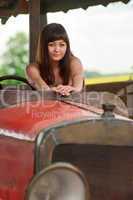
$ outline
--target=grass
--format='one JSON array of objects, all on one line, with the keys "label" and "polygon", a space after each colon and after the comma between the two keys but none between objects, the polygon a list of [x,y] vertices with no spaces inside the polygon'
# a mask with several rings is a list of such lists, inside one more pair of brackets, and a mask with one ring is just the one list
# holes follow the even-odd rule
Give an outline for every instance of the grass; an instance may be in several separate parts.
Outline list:
[{"label": "grass", "polygon": [[100,77],[88,78],[85,79],[85,85],[92,84],[107,83],[113,82],[117,82],[126,81],[133,80],[133,74],[127,74],[123,75],[118,75],[104,76]]}]

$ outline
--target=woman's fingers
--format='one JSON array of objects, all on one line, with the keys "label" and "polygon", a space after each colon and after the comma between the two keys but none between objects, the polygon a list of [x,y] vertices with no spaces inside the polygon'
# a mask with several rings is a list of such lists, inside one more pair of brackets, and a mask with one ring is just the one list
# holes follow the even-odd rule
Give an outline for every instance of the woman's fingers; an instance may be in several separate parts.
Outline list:
[{"label": "woman's fingers", "polygon": [[69,86],[59,85],[58,87],[57,85],[57,90],[60,92],[69,92],[73,90],[73,87]]},{"label": "woman's fingers", "polygon": [[60,94],[65,96],[69,96],[71,91],[73,91],[73,87],[71,86],[65,85],[67,86],[63,85],[58,85],[60,86],[54,87],[53,86],[52,90]]},{"label": "woman's fingers", "polygon": [[61,91],[57,91],[58,93],[65,96],[69,96],[70,94],[70,93],[64,90],[59,90]]},{"label": "woman's fingers", "polygon": [[53,90],[51,91],[57,92],[57,88],[55,87],[50,88]]}]

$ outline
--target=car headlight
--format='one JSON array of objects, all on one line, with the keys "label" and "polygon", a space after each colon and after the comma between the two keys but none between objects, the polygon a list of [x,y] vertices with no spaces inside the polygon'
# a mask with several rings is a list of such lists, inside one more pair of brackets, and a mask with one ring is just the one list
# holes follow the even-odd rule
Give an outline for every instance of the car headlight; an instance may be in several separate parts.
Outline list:
[{"label": "car headlight", "polygon": [[28,189],[26,193],[26,200],[90,200],[88,184],[84,176],[81,171],[72,165],[67,163],[56,163],[51,165],[45,169],[41,171],[36,175],[34,177],[29,185]]}]

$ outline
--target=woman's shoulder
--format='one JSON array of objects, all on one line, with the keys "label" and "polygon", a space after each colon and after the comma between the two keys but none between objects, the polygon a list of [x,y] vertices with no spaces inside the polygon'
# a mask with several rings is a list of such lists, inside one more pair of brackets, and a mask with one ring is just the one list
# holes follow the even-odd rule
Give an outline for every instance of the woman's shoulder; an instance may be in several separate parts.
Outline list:
[{"label": "woman's shoulder", "polygon": [[29,80],[30,79],[36,79],[36,77],[40,76],[40,72],[39,67],[37,63],[29,63],[31,64],[27,65],[26,70],[26,74]]},{"label": "woman's shoulder", "polygon": [[83,70],[83,66],[80,59],[77,57],[73,56],[71,59],[70,64],[70,68],[72,73],[78,72],[82,72]]},{"label": "woman's shoulder", "polygon": [[26,66],[28,67],[32,67],[39,68],[39,64],[35,62],[31,63],[30,63]]},{"label": "woman's shoulder", "polygon": [[33,72],[38,73],[39,71],[39,65],[36,63],[31,63],[27,65],[26,70],[27,73],[32,73]]},{"label": "woman's shoulder", "polygon": [[81,64],[82,65],[81,61],[78,57],[74,56],[72,56],[70,62],[71,65],[77,64]]}]

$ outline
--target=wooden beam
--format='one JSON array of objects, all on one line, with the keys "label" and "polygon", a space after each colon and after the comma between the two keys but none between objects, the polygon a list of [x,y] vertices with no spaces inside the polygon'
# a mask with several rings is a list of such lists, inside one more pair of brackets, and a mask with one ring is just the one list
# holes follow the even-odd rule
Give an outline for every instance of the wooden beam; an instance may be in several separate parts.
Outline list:
[{"label": "wooden beam", "polygon": [[4,18],[8,20],[8,18],[10,18],[12,16],[16,17],[18,14],[28,14],[28,2],[27,1],[19,0],[15,8],[11,9],[8,8],[7,10],[6,8],[0,9],[0,17],[1,19]]},{"label": "wooden beam", "polygon": [[30,26],[29,25],[30,31],[30,39],[29,52],[30,50],[29,60],[30,62],[34,62],[35,61],[35,57],[36,53],[37,45],[39,34],[43,27],[47,22],[46,14],[42,14],[41,9],[41,0],[30,0],[29,6],[29,10]]},{"label": "wooden beam", "polygon": [[26,1],[23,0],[20,0],[17,7],[17,12],[20,14],[26,13],[25,14],[27,13],[28,15],[28,11],[29,1],[24,0]]},{"label": "wooden beam", "polygon": [[67,12],[70,9],[82,8],[86,9],[90,6],[102,5],[106,6],[110,3],[116,2],[120,1],[124,3],[128,3],[130,1],[128,0],[63,0],[65,1],[61,0],[42,0],[42,8],[44,12],[52,12],[63,11]]}]

